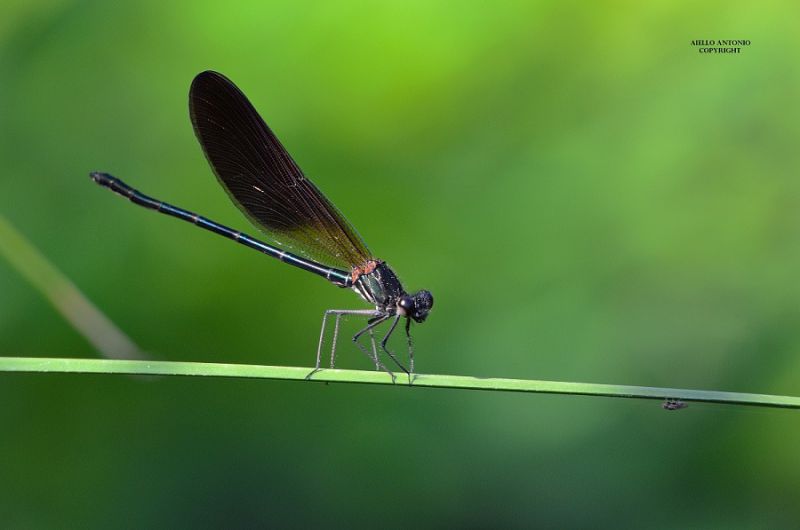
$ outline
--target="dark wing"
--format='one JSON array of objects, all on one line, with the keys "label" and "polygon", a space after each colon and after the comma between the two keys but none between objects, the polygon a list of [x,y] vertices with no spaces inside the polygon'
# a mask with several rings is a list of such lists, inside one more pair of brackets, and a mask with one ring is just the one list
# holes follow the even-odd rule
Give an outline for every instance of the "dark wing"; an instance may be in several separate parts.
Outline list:
[{"label": "dark wing", "polygon": [[214,172],[236,206],[256,225],[263,229],[272,240],[282,248],[326,265],[349,270],[372,259],[370,252],[356,231],[336,208],[302,172],[245,96],[229,79],[214,71],[205,71],[196,76],[192,83],[189,96],[190,113],[195,133]]}]

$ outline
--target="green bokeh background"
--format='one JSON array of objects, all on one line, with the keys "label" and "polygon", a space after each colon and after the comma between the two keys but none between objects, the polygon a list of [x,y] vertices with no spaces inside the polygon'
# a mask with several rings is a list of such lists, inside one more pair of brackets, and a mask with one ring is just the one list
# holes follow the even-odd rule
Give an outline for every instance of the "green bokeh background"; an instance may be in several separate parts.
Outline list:
[{"label": "green bokeh background", "polygon": [[[35,2],[13,0],[0,7],[0,207],[7,218],[155,359],[311,365],[322,311],[332,307],[364,307],[353,294],[188,225],[131,206],[88,181],[89,170],[107,170],[154,196],[255,234],[218,186],[193,136],[187,112],[187,90],[194,74],[209,68],[221,71],[241,86],[305,171],[357,227],[376,254],[390,261],[409,289],[430,288],[437,304],[426,325],[415,327],[419,371],[800,395],[800,182],[797,176],[800,133],[800,38],[797,2],[572,2],[484,3],[378,2]],[[250,381],[7,374],[0,376],[0,517],[4,528],[196,527],[261,526],[752,528],[797,527],[800,425],[795,412],[703,405],[668,414],[656,402]],[[13,268],[0,261],[0,355],[91,357],[98,355]],[[741,55],[700,55],[691,39],[750,38]],[[339,364],[368,369],[364,356],[345,345]]]}]

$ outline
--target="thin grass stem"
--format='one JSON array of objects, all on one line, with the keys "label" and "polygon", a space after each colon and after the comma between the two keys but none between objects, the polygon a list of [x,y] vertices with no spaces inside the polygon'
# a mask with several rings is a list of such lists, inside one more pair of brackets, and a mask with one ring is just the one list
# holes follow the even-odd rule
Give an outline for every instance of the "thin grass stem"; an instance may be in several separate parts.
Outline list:
[{"label": "thin grass stem", "polygon": [[0,357],[0,372],[103,374],[109,374],[214,377],[303,381],[307,383],[353,383],[387,385],[400,389],[425,387],[451,389],[538,393],[681,401],[798,409],[800,405],[800,397],[732,392],[587,383],[498,378],[481,378],[468,376],[416,374],[411,385],[393,381],[391,376],[384,372],[337,369],[321,369],[308,378],[313,368],[297,367],[188,362],[86,359]]}]

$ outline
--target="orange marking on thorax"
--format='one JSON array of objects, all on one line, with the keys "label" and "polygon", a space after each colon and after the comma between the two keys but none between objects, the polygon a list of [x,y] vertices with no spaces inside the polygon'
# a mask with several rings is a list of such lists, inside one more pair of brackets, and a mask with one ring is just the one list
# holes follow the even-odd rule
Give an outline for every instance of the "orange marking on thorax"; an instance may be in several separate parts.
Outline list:
[{"label": "orange marking on thorax", "polygon": [[372,273],[383,261],[376,260],[370,260],[364,265],[360,267],[354,267],[351,272],[351,277],[354,284],[361,275]]}]

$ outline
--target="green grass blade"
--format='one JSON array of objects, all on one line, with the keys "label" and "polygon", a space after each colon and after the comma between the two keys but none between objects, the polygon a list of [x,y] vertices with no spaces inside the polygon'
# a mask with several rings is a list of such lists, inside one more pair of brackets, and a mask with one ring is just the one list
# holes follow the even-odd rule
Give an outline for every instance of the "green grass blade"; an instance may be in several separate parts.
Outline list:
[{"label": "green grass blade", "polygon": [[124,333],[104,314],[60,271],[40,252],[7,220],[0,213],[0,256],[4,256],[13,267],[38,291],[51,303],[56,310],[104,356],[116,359],[143,359],[147,357],[129,337]]},{"label": "green grass blade", "polygon": [[[398,388],[410,388],[404,376],[397,376],[395,382],[386,372],[333,369],[325,369],[317,372],[307,381],[312,368],[234,364],[158,361],[88,359],[0,357],[0,372],[111,374],[189,376],[267,379],[335,383],[354,383],[392,385]],[[731,392],[585,383],[443,375],[417,374],[414,379],[412,387],[424,387],[471,390],[523,392],[649,399],[677,399],[687,402],[702,402],[784,408],[800,408],[800,397]]]}]

